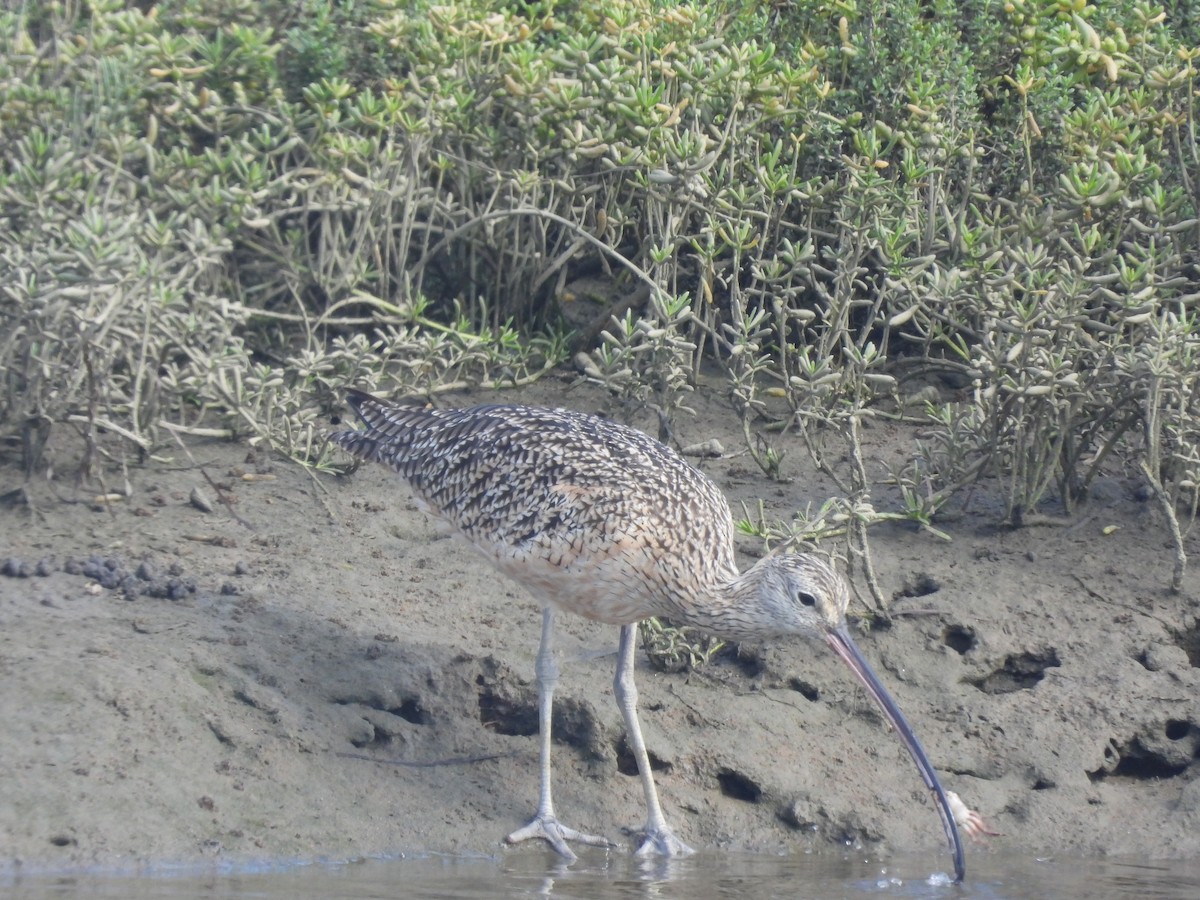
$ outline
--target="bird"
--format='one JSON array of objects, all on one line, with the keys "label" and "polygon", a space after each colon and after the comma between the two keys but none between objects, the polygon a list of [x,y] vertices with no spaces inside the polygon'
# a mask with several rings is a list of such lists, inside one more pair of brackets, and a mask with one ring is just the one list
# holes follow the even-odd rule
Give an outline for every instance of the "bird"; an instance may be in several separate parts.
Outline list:
[{"label": "bird", "polygon": [[793,636],[822,641],[846,664],[876,702],[910,754],[933,797],[952,853],[956,882],[965,878],[964,850],[951,804],[927,755],[901,711],[851,637],[846,616],[850,598],[849,584],[825,557],[812,553],[768,554],[742,573],[736,563],[732,514],[726,498],[712,480],[670,448],[642,432],[603,417],[565,409],[498,403],[462,408],[436,408],[420,400],[386,400],[350,388],[347,400],[364,427],[333,432],[330,440],[360,460],[383,463],[406,480],[420,508],[444,522],[532,595],[542,607],[541,636],[535,664],[539,720],[539,805],[531,821],[506,837],[508,844],[542,838],[569,861],[577,858],[569,843],[610,847],[608,839],[566,827],[556,816],[551,787],[551,712],[559,671],[554,648],[556,614],[567,611],[620,629],[614,691],[645,796],[647,821],[636,856],[685,856],[694,852],[671,829],[661,808],[637,714],[638,695],[634,679],[637,622],[655,615],[736,641]]}]

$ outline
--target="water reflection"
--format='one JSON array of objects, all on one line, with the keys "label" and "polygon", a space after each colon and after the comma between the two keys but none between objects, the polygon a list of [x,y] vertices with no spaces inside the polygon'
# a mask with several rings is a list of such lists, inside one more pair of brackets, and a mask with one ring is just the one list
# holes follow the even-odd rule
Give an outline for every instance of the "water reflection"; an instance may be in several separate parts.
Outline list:
[{"label": "water reflection", "polygon": [[551,853],[521,851],[480,859],[426,857],[419,859],[373,860],[341,865],[294,865],[278,870],[116,876],[90,875],[0,878],[0,896],[21,900],[60,900],[86,897],[101,900],[214,900],[221,898],[260,898],[264,900],[365,900],[401,898],[460,900],[513,897],[595,900],[643,900],[686,897],[690,900],[746,900],[762,898],[971,898],[1012,900],[1085,897],[1089,900],[1200,898],[1200,861],[1039,859],[1032,856],[979,853],[970,855],[967,884],[955,886],[929,863],[938,856],[898,856],[883,860],[856,855],[829,854],[769,856],[706,851],[682,860],[638,860],[621,853],[590,853],[570,867]]}]

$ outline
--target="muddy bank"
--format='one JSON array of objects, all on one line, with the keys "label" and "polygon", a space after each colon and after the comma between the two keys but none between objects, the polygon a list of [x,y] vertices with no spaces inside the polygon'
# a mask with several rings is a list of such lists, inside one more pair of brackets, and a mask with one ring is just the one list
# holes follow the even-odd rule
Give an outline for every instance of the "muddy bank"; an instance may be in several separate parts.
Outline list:
[{"label": "muddy bank", "polygon": [[[465,854],[544,853],[538,845],[502,850],[500,838],[526,820],[536,805],[535,607],[466,546],[441,536],[392,475],[376,466],[346,479],[315,477],[238,445],[195,442],[186,456],[129,470],[130,499],[95,509],[63,484],[30,486],[32,506],[6,506],[0,521],[0,869],[134,868],[168,862],[355,858],[426,850]],[[1170,544],[1153,504],[1140,500],[1136,483],[1113,474],[1071,526],[998,531],[983,493],[968,514],[946,525],[951,543],[894,525],[872,530],[875,563],[900,616],[858,640],[905,711],[946,783],[1002,833],[992,845],[1036,853],[1200,855],[1200,645],[1196,554],[1183,593],[1169,593]],[[929,850],[933,865],[947,865],[936,815],[906,753],[841,664],[819,645],[777,644],[726,649],[702,671],[667,675],[639,665],[643,723],[665,809],[681,837],[697,848],[784,852],[844,845]],[[563,616],[554,795],[566,824],[624,842],[643,821],[642,797],[611,696],[616,630]],[[779,518],[835,493],[833,486],[804,468],[798,442],[785,459],[788,485],[767,481],[745,457],[700,462],[734,504],[762,500]],[[699,417],[677,423],[684,443],[718,438],[728,450],[741,447],[740,427],[722,404],[699,397]],[[911,454],[912,432],[879,425],[865,434],[875,475]],[[604,397],[548,381],[511,398],[596,411]],[[0,493],[23,483],[12,467],[0,469]]]}]

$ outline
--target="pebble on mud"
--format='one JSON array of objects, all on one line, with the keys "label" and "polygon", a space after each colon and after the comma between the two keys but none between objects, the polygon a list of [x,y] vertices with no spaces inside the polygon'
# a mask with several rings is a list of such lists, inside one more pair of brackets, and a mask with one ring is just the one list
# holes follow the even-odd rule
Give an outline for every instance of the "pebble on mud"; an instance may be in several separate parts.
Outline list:
[{"label": "pebble on mud", "polygon": [[96,579],[104,588],[112,590],[122,585],[127,575],[125,571],[118,562],[115,566],[111,566],[106,565],[99,569]]},{"label": "pebble on mud", "polygon": [[214,508],[214,504],[206,492],[199,487],[194,487],[191,492],[189,497],[189,501],[192,506],[201,511],[207,513],[213,512]]},{"label": "pebble on mud", "polygon": [[1168,672],[1185,671],[1191,666],[1186,651],[1182,648],[1173,644],[1154,644],[1147,648],[1142,657],[1143,664],[1147,670],[1154,672],[1163,671]]},{"label": "pebble on mud", "polygon": [[10,577],[21,578],[27,578],[33,576],[46,577],[54,571],[53,561],[48,557],[41,558],[32,566],[25,560],[18,557],[7,557],[0,565],[0,574]]},{"label": "pebble on mud", "polygon": [[28,563],[21,559],[16,557],[8,557],[0,566],[0,573],[9,577],[26,578],[30,576],[32,572],[31,568]]},{"label": "pebble on mud", "polygon": [[822,811],[817,808],[808,796],[800,796],[784,806],[779,813],[781,820],[793,828],[804,831],[816,831],[818,827],[817,820],[823,817]]},{"label": "pebble on mud", "polygon": [[148,584],[143,591],[147,596],[175,601],[181,600],[190,593],[194,593],[196,589],[194,582],[178,577],[172,577],[164,580],[160,579]]},{"label": "pebble on mud", "polygon": [[[121,557],[102,557],[94,555],[85,559],[68,558],[62,568],[67,574],[84,576],[92,580],[94,592],[104,589],[121,591],[124,598],[131,601],[141,596],[178,601],[190,594],[196,594],[198,589],[195,579],[183,577],[183,566],[178,560],[172,561],[167,568],[167,575],[163,574],[159,565],[148,559],[140,561],[132,573]],[[226,593],[230,592],[228,582],[221,590]],[[44,562],[49,569],[53,567],[48,558]],[[233,593],[240,592],[235,586]]]}]

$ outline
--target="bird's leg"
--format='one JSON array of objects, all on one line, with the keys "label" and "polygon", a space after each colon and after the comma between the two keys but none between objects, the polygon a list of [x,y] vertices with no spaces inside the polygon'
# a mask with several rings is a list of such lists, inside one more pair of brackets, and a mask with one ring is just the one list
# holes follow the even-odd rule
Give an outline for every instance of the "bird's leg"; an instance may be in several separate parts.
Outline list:
[{"label": "bird's leg", "polygon": [[612,843],[605,838],[579,832],[564,826],[557,820],[553,808],[551,784],[551,739],[553,695],[559,672],[554,650],[554,610],[548,606],[543,609],[542,633],[536,664],[539,701],[540,773],[540,796],[538,809],[534,817],[528,824],[507,836],[507,843],[515,843],[534,838],[544,839],[559,853],[571,862],[578,858],[565,842],[574,841],[593,846],[612,847]]},{"label": "bird's leg", "polygon": [[627,738],[636,761],[644,791],[647,808],[647,821],[644,840],[634,855],[643,857],[655,854],[670,857],[691,855],[694,851],[677,837],[667,824],[660,805],[637,713],[637,690],[634,677],[637,624],[621,627],[617,667],[614,682],[614,692],[626,726]]}]

